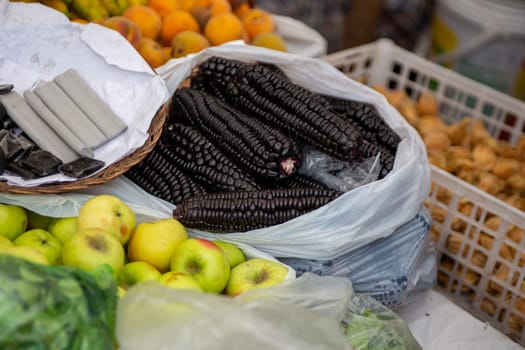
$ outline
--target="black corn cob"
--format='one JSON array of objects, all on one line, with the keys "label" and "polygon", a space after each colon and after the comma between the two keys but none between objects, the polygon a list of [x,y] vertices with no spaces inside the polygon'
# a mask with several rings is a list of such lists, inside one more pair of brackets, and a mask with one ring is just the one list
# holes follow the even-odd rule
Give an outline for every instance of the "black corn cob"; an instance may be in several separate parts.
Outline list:
[{"label": "black corn cob", "polygon": [[384,147],[380,145],[374,144],[367,141],[362,141],[362,147],[363,157],[367,158],[369,157],[373,157],[380,153],[379,159],[381,167],[379,175],[379,179],[384,178],[393,168],[395,157],[391,154],[389,150]]},{"label": "black corn cob", "polygon": [[160,147],[166,147],[159,141],[154,149],[140,162],[127,171],[125,175],[131,180],[144,190],[149,193],[174,204],[176,204],[185,199],[198,195],[205,194],[204,188],[193,180],[179,169],[172,163],[163,157],[159,150]]},{"label": "black corn cob", "polygon": [[319,102],[319,96],[262,65],[254,63],[246,63],[236,60],[213,56],[199,65],[191,78],[192,87],[204,89],[213,95],[217,89],[221,97],[225,99],[249,115],[256,117],[269,124],[279,129],[295,139],[320,150],[336,158],[348,161],[353,161],[360,158],[360,148],[361,136],[350,123],[336,113],[329,110],[325,104]]},{"label": "black corn cob", "polygon": [[280,224],[321,207],[341,195],[343,193],[333,190],[301,188],[297,189],[283,189],[252,191],[240,191],[224,193],[212,193],[194,197],[180,203],[173,211],[173,217],[187,227],[221,233],[242,232]]},{"label": "black corn cob", "polygon": [[305,175],[296,173],[286,178],[275,183],[277,188],[308,188],[325,189],[329,189],[329,187],[323,183],[313,178],[309,177]]},{"label": "black corn cob", "polygon": [[186,120],[189,124],[197,129],[213,143],[221,148],[224,153],[238,165],[256,178],[264,180],[274,180],[286,177],[295,172],[301,160],[301,152],[298,144],[278,130],[263,123],[258,120],[247,115],[217,98],[202,91],[191,88],[184,88],[176,90],[172,97],[170,113],[174,118]]},{"label": "black corn cob", "polygon": [[211,192],[232,191],[247,191],[260,189],[260,187],[253,178],[250,177],[221,152],[219,148],[213,144],[193,127],[177,123],[166,123],[162,138],[167,147],[159,148],[161,154],[183,171],[191,176],[202,185],[206,190]]},{"label": "black corn cob", "polygon": [[376,108],[370,104],[366,103],[329,96],[324,96],[330,103],[334,111],[341,114],[346,118],[355,122],[361,127],[363,137],[371,142],[375,142],[390,150],[392,154],[395,154],[398,145],[401,140],[399,136],[384,120],[380,115]]}]

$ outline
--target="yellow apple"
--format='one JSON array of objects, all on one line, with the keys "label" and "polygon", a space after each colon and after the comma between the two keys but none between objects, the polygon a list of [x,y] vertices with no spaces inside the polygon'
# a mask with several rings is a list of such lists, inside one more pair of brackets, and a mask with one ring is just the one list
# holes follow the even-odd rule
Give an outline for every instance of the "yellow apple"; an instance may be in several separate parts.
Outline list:
[{"label": "yellow apple", "polygon": [[175,289],[185,289],[203,291],[200,285],[194,277],[182,272],[170,271],[161,275],[158,279],[160,283],[168,287]]},{"label": "yellow apple", "polygon": [[119,285],[125,288],[129,288],[129,287],[138,283],[150,280],[157,280],[162,274],[153,266],[145,262],[141,261],[133,261],[125,264],[121,270],[118,279]]},{"label": "yellow apple", "polygon": [[230,273],[230,277],[227,285],[225,291],[227,295],[234,296],[238,295],[248,290],[258,288],[265,288],[284,282],[288,274],[288,268],[282,264],[271,260],[260,258],[252,258],[254,259],[249,259],[233,268]]},{"label": "yellow apple", "polygon": [[84,203],[80,208],[77,222],[78,230],[83,230],[89,228],[98,228],[114,236],[121,244],[125,244],[131,236],[135,228],[136,222],[135,214],[130,207],[119,198],[112,195],[103,194],[95,196]]},{"label": "yellow apple", "polygon": [[113,236],[98,228],[90,228],[81,230],[74,235],[63,245],[62,252],[62,261],[63,265],[74,266],[78,267],[89,272],[93,270],[100,265],[105,264],[111,266],[116,276],[119,274],[124,264],[125,254],[122,244]]},{"label": "yellow apple", "polygon": [[77,217],[64,217],[60,218],[53,218],[50,222],[47,230],[63,244],[72,236],[78,231]]},{"label": "yellow apple", "polygon": [[27,211],[22,207],[14,205],[0,204],[0,235],[4,236],[11,240],[13,240],[21,234],[26,231],[28,222]]},{"label": "yellow apple", "polygon": [[14,245],[19,246],[27,246],[32,247],[37,250],[41,252],[46,258],[50,264],[55,265],[60,262],[62,245],[55,237],[48,232],[42,229],[33,229],[25,232],[19,236],[13,241]]},{"label": "yellow apple", "polygon": [[44,254],[32,247],[26,246],[0,246],[0,254],[5,254],[14,256],[25,259],[32,262],[47,265],[49,265],[49,261],[47,259]]},{"label": "yellow apple", "polygon": [[232,243],[218,240],[212,241],[221,248],[225,253],[229,263],[231,269],[240,263],[246,261],[245,255],[241,249],[236,245]]},{"label": "yellow apple", "polygon": [[172,218],[168,218],[152,222],[142,222],[136,228],[128,244],[128,257],[130,261],[143,261],[149,263],[162,273],[170,270],[171,259],[175,250],[180,244],[188,238],[187,232],[184,226],[178,221]]},{"label": "yellow apple", "polygon": [[0,246],[12,246],[14,245],[12,241],[7,238],[8,237],[2,236],[0,234]]}]

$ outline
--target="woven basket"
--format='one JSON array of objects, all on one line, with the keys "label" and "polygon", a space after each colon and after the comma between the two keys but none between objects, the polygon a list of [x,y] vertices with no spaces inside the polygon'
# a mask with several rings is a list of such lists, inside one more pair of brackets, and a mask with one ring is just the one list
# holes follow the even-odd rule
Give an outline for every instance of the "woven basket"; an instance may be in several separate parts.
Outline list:
[{"label": "woven basket", "polygon": [[169,103],[165,103],[156,113],[151,122],[148,132],[149,136],[143,145],[132,153],[124,158],[92,176],[69,182],[64,182],[50,183],[37,186],[30,186],[28,187],[11,185],[6,182],[0,182],[0,193],[5,192],[23,194],[37,194],[64,193],[98,185],[105,183],[123,174],[130,168],[141,161],[148,153],[152,151],[157,142],[160,137],[164,123],[167,117],[169,110]]}]

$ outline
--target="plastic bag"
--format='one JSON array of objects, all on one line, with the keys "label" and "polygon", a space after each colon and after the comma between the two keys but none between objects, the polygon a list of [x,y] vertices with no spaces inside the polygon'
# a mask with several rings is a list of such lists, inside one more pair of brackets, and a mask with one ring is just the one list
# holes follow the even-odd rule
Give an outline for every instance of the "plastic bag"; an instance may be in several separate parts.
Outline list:
[{"label": "plastic bag", "polygon": [[[257,47],[250,45],[228,44],[220,46],[211,47],[196,54],[172,60],[157,71],[165,79],[170,95],[189,76],[196,65],[208,58],[215,55],[246,61],[259,61],[275,64],[284,71],[291,80],[315,92],[341,98],[348,98],[373,105],[388,124],[402,139],[397,150],[393,170],[383,179],[355,188],[328,204],[314,211],[276,226],[240,233],[228,233],[229,239],[251,245],[278,257],[299,257],[309,259],[330,259],[346,252],[350,249],[357,249],[377,239],[388,236],[398,227],[411,219],[417,214],[429,192],[430,186],[430,169],[426,156],[425,148],[419,135],[384,97],[372,89],[351,79],[328,63],[321,60]],[[197,230],[191,230],[194,235],[210,239],[219,235]]]},{"label": "plastic bag", "polygon": [[365,294],[373,297],[388,307],[397,307],[406,303],[409,295],[432,288],[435,283],[437,270],[435,249],[428,234],[432,220],[424,207],[412,220],[401,226],[390,236],[377,240],[359,249],[350,251],[338,257],[328,260],[312,260],[296,258],[280,258],[279,260],[293,267],[299,276],[307,272],[325,276],[345,276],[351,280],[356,293]]},{"label": "plastic bag", "polygon": [[[336,350],[352,349],[340,328],[340,318],[334,317],[337,312],[325,312],[335,306],[338,310],[347,306],[330,297],[328,305],[323,305],[322,300],[317,305],[324,313],[292,304],[295,296],[304,301],[309,297],[321,296],[330,290],[330,284],[324,286],[322,293],[313,295],[306,290],[302,293],[298,290],[284,302],[277,297],[282,293],[272,294],[271,290],[279,290],[278,287],[267,288],[264,296],[256,298],[236,299],[222,295],[169,289],[155,284],[146,282],[132,287],[118,304],[116,335],[120,350],[166,349],[219,350],[243,350],[247,349],[282,350]],[[351,288],[337,289],[338,293],[328,295],[346,296]],[[282,284],[283,289],[297,282],[291,280],[289,284]],[[250,291],[243,294],[249,295]]]},{"label": "plastic bag", "polygon": [[403,320],[369,296],[354,296],[351,282],[347,278],[316,275],[307,273],[297,279],[267,288],[250,290],[234,298],[191,291],[178,291],[147,283],[132,287],[118,304],[116,336],[121,350],[147,349],[198,349],[230,350],[259,349],[270,350],[351,349],[350,345],[356,332],[348,332],[348,325],[356,326],[354,320],[366,311],[373,313],[388,333],[377,327],[366,334],[371,338],[400,340],[407,346],[402,350],[416,350],[420,349]]},{"label": "plastic bag", "polygon": [[327,54],[327,40],[318,32],[304,23],[291,17],[285,16],[273,15],[277,33],[282,36],[286,44],[288,52],[311,57],[320,57]]},{"label": "plastic bag", "polygon": [[356,350],[420,350],[422,348],[412,334],[404,321],[392,311],[386,307],[380,304],[372,298],[365,295],[354,294],[349,304],[349,311],[342,322],[345,324],[346,333],[351,344]]},{"label": "plastic bag", "polygon": [[315,179],[333,189],[345,192],[374,181],[378,179],[381,168],[379,161],[380,159],[380,154],[374,157],[366,158],[359,162],[350,163],[338,160],[331,157],[320,151],[307,147],[303,147],[304,157],[303,161],[297,172],[303,174]]},{"label": "plastic bag", "polygon": [[33,263],[26,260],[7,255],[0,254],[0,349],[27,349],[110,350],[114,349],[114,332],[117,302],[117,289],[113,271],[108,265],[103,265],[91,273],[76,268],[65,266],[50,266]]}]

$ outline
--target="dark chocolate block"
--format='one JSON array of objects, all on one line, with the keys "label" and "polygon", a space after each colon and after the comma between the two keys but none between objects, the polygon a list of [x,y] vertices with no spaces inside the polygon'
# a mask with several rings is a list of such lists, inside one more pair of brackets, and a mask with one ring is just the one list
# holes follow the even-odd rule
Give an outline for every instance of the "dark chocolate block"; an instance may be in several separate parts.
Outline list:
[{"label": "dark chocolate block", "polygon": [[35,144],[33,143],[20,133],[19,133],[14,129],[7,130],[3,129],[4,130],[0,130],[0,147],[3,151],[7,161],[12,161],[24,158],[30,151],[36,148]]},{"label": "dark chocolate block", "polygon": [[6,166],[6,170],[21,177],[26,180],[34,179],[38,177],[38,175],[31,171],[31,170],[24,166],[19,162],[8,162]]},{"label": "dark chocolate block", "polygon": [[7,161],[6,156],[1,147],[0,150],[0,175],[3,174],[6,167]]},{"label": "dark chocolate block", "polygon": [[41,150],[37,150],[32,152],[25,158],[21,161],[21,164],[27,167],[36,174],[40,176],[46,176],[54,174],[58,172],[58,166],[62,164],[61,160],[56,157],[48,151]]},{"label": "dark chocolate block", "polygon": [[82,157],[74,161],[59,166],[58,169],[61,173],[67,176],[78,178],[86,177],[94,173],[102,168],[105,164],[103,161],[86,157]]}]

